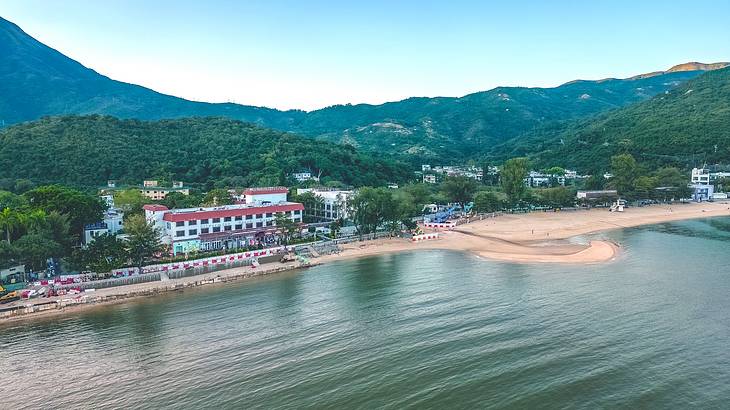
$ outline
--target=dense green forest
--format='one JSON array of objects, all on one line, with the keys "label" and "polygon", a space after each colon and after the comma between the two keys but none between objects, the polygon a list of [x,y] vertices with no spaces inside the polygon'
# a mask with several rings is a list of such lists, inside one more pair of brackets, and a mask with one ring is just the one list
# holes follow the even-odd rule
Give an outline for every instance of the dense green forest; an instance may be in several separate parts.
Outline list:
[{"label": "dense green forest", "polygon": [[0,18],[0,107],[0,125],[32,120],[49,115],[80,114],[101,114],[146,120],[207,116],[220,116],[254,123],[262,126],[334,142],[349,144],[363,150],[408,155],[415,161],[454,162],[465,158],[477,159],[490,153],[495,145],[548,123],[580,118],[646,100],[698,75],[701,67],[692,65],[680,69],[693,71],[663,72],[621,80],[575,81],[552,88],[501,87],[460,97],[414,98],[378,105],[339,105],[308,112],[293,110],[286,111],[233,104],[216,104],[196,102],[158,93],[146,88],[113,80],[98,73],[37,41],[12,23]]},{"label": "dense green forest", "polygon": [[353,147],[305,138],[223,118],[197,118],[155,121],[123,120],[107,116],[82,116],[49,117],[33,122],[21,124],[0,131],[0,178],[8,180],[28,179],[35,184],[59,183],[79,187],[99,187],[110,179],[129,184],[140,184],[143,179],[180,180],[190,183],[204,184],[202,188],[217,186],[254,186],[288,184],[287,174],[307,167],[316,174],[321,171],[322,183],[337,182],[355,186],[383,185],[389,182],[402,182],[412,177],[411,167],[395,160],[358,153]]},{"label": "dense green forest", "polygon": [[538,129],[518,139],[508,141],[495,150],[495,159],[529,155],[537,166],[559,165],[589,171],[600,169],[607,169],[611,156],[622,153],[629,153],[646,166],[653,168],[669,165],[684,168],[710,163],[727,163],[730,158],[730,67],[704,74],[648,101],[612,111],[589,119],[556,124]]}]

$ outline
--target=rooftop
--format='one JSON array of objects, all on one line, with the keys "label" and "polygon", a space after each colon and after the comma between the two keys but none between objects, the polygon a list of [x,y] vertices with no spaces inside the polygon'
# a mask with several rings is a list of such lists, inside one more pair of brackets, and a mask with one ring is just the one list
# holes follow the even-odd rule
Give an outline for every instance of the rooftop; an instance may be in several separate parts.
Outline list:
[{"label": "rooftop", "polygon": [[280,194],[284,193],[284,194],[288,193],[288,188],[279,186],[280,187],[261,187],[247,188],[244,192],[245,195],[252,195],[273,194]]},{"label": "rooftop", "polygon": [[261,205],[245,204],[228,205],[219,207],[195,208],[180,209],[172,210],[164,214],[163,220],[170,222],[177,222],[212,218],[216,218],[240,216],[268,213],[285,212],[290,211],[303,210],[304,206],[300,203],[286,202],[282,202],[277,204],[265,204]]}]

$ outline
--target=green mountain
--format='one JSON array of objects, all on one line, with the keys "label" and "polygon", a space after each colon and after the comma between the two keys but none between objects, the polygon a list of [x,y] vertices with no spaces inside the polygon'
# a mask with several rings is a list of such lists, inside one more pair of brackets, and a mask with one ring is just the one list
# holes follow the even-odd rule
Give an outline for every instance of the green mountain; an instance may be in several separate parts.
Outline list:
[{"label": "green mountain", "polygon": [[412,168],[382,156],[377,158],[356,152],[353,147],[315,140],[259,127],[249,123],[223,118],[193,118],[155,121],[123,120],[108,116],[83,116],[46,117],[40,120],[16,125],[0,131],[0,177],[10,184],[19,179],[29,179],[37,184],[58,183],[83,187],[102,186],[110,179],[129,184],[140,184],[143,179],[156,178],[202,184],[209,188],[213,186],[267,186],[285,184],[289,173],[305,168],[321,173],[323,182],[338,181],[353,185],[383,185],[390,181],[401,182],[412,177]]},{"label": "green mountain", "polygon": [[647,101],[582,120],[572,121],[541,128],[503,144],[495,150],[496,158],[505,158],[526,155],[532,157],[535,163],[546,166],[559,165],[587,170],[607,168],[610,157],[618,153],[628,152],[635,156],[638,160],[651,166],[670,165],[685,167],[724,162],[730,158],[730,67],[708,72],[675,88],[669,90]]},{"label": "green mountain", "polygon": [[262,107],[194,102],[156,92],[146,88],[109,79],[35,40],[14,24],[0,18],[0,106],[0,124],[10,124],[34,120],[47,115],[78,114],[101,114],[147,120],[203,116],[221,116],[254,123],[263,126],[353,146],[381,153],[413,154],[415,158],[428,157],[443,161],[458,161],[464,158],[477,158],[489,154],[494,146],[548,123],[580,118],[648,99],[717,66],[691,63],[668,70],[627,79],[609,79],[597,81],[576,81],[552,88],[501,87],[461,97],[415,98],[378,105],[338,105],[306,113],[298,110],[282,111]]},{"label": "green mountain", "polygon": [[151,119],[174,118],[194,116],[223,116],[261,124],[265,123],[283,129],[288,127],[287,122],[296,119],[302,112],[292,111],[284,115],[278,110],[232,104],[215,104],[195,102],[159,93],[143,87],[113,80],[86,67],[36,40],[21,30],[17,25],[0,18],[0,107],[0,121],[9,124],[34,120],[46,115],[77,114],[105,114],[123,118]]}]

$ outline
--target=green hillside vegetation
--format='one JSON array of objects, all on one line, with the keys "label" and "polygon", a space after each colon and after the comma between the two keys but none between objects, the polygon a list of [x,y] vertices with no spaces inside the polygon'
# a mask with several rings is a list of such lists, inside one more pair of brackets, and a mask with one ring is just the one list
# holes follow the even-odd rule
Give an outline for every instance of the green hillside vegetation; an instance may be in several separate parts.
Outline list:
[{"label": "green hillside vegetation", "polygon": [[55,183],[80,187],[96,187],[104,185],[109,178],[123,184],[140,184],[143,179],[179,180],[199,184],[206,189],[216,186],[270,186],[290,183],[286,175],[303,168],[310,168],[315,174],[321,171],[322,183],[342,183],[356,186],[377,185],[408,180],[412,174],[408,166],[382,156],[378,158],[356,152],[352,147],[314,140],[263,128],[248,123],[222,118],[196,118],[155,121],[121,120],[105,115],[52,117],[0,130],[0,176],[6,180],[30,180],[37,185]]},{"label": "green hillside vegetation", "polygon": [[558,165],[587,171],[606,170],[613,155],[625,153],[631,154],[643,165],[653,169],[663,166],[676,166],[683,168],[710,163],[727,162],[730,157],[730,67],[704,74],[648,101],[599,115],[593,118],[544,127],[529,134],[520,139],[507,142],[496,151],[495,158],[505,158],[528,155],[536,164],[544,166]]},{"label": "green hillside vegetation", "polygon": [[208,116],[226,117],[315,138],[352,145],[360,149],[412,156],[414,161],[426,159],[444,163],[469,158],[479,158],[491,153],[494,146],[545,124],[580,118],[648,99],[698,75],[699,70],[660,73],[628,79],[611,79],[596,81],[576,81],[552,88],[501,87],[460,97],[414,98],[378,105],[338,105],[310,112],[295,110],[285,111],[227,103],[219,104],[196,102],[159,93],[143,87],[113,80],[94,71],[37,41],[11,22],[0,18],[0,102],[0,126],[39,119],[43,116],[73,114],[79,115],[102,114],[123,118],[150,120]]}]

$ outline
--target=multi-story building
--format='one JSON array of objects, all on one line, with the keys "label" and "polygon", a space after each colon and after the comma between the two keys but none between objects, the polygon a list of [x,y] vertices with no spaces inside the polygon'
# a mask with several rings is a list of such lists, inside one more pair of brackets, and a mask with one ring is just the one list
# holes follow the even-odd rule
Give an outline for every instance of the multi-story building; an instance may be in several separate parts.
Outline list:
[{"label": "multi-story building", "polygon": [[344,219],[348,219],[347,205],[348,199],[353,195],[353,191],[347,190],[341,190],[322,188],[304,188],[296,190],[298,195],[308,192],[310,192],[323,200],[320,203],[313,207],[306,209],[306,215],[316,219],[330,221],[328,220]]},{"label": "multi-story building", "polygon": [[[276,226],[276,214],[283,214],[297,224],[302,222],[304,208],[303,204],[283,201],[274,201],[269,199],[281,198],[281,194],[272,193],[278,190],[271,187],[268,191],[258,188],[246,191],[247,202],[243,204],[170,210],[163,205],[144,205],[145,218],[159,229],[162,242],[171,246],[173,254],[224,249],[232,249],[250,246],[275,244],[281,231]],[[286,187],[282,195],[286,199]]]},{"label": "multi-story building", "polygon": [[168,193],[174,192],[178,192],[188,196],[190,192],[189,188],[184,187],[183,181],[173,181],[172,187],[165,187],[159,186],[158,181],[154,180],[144,180],[140,191],[144,197],[153,200],[161,200],[165,198]]},{"label": "multi-story building", "polygon": [[319,181],[319,177],[312,174],[310,170],[302,170],[298,172],[296,172],[291,174],[291,177],[297,181],[300,182],[310,181],[311,180],[316,182]]},{"label": "multi-story building", "polygon": [[123,220],[124,214],[122,210],[115,208],[109,208],[105,212],[102,220],[93,224],[86,225],[84,229],[84,244],[88,245],[97,237],[104,234],[117,235],[123,230]]}]

